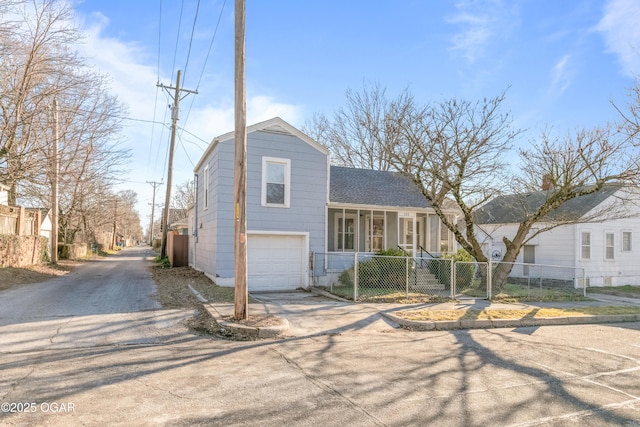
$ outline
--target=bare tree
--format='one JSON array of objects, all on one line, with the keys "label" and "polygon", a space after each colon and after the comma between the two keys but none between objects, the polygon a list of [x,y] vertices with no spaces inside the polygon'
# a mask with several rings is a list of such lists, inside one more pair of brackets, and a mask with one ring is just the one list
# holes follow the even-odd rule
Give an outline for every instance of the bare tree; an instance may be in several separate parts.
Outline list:
[{"label": "bare tree", "polygon": [[194,180],[187,180],[181,184],[178,184],[175,189],[172,200],[172,206],[178,209],[184,210],[185,212],[195,205],[195,193]]},{"label": "bare tree", "polygon": [[19,201],[34,206],[45,206],[49,205],[50,169],[46,167],[51,161],[50,150],[54,143],[52,131],[53,123],[50,107],[55,97],[60,107],[58,116],[59,137],[58,142],[60,168],[59,181],[59,229],[61,240],[69,243],[77,241],[94,241],[96,229],[104,225],[106,220],[100,210],[105,200],[113,197],[110,187],[116,182],[120,172],[129,158],[129,151],[120,147],[119,133],[121,117],[126,116],[126,109],[120,101],[109,93],[106,78],[90,70],[82,59],[67,46],[80,39],[80,33],[71,25],[69,4],[52,0],[33,0],[4,8],[23,21],[12,23],[12,31],[0,31],[0,141],[0,181],[11,187],[9,203],[15,204]]},{"label": "bare tree", "polygon": [[338,110],[331,121],[326,116],[319,114],[314,115],[312,120],[303,127],[304,132],[331,149],[333,163],[342,166],[380,170],[389,170],[394,168],[392,150],[399,148],[403,137],[403,123],[418,109],[408,89],[404,89],[395,99],[389,99],[386,94],[386,89],[377,84],[365,86],[362,92],[355,92],[351,90],[346,91],[347,108]]},{"label": "bare tree", "polygon": [[13,22],[13,31],[2,33],[2,52],[0,67],[2,75],[0,79],[0,164],[0,179],[10,187],[9,202],[15,205],[17,197],[17,186],[20,180],[27,178],[34,165],[34,153],[43,149],[47,139],[43,138],[44,132],[43,123],[48,123],[46,116],[53,97],[63,89],[60,85],[61,78],[77,64],[77,55],[66,47],[79,37],[77,31],[69,27],[70,9],[65,5],[51,0],[35,1],[28,3],[19,3],[8,10],[23,21]]},{"label": "bare tree", "polygon": [[[360,96],[348,95],[349,109],[340,111],[335,122],[323,119],[321,131],[314,135],[330,139],[319,139],[335,152],[334,134],[342,134],[346,142],[351,138],[356,146],[340,145],[346,154],[338,156],[339,162],[344,163],[343,159],[360,158],[362,152],[371,159],[356,165],[398,170],[413,178],[443,223],[454,235],[458,244],[480,262],[487,261],[477,234],[477,212],[501,195],[511,195],[512,209],[526,207],[514,237],[503,236],[506,249],[500,269],[494,273],[494,285],[499,288],[505,283],[510,270],[508,262],[514,262],[523,245],[537,234],[557,226],[586,219],[553,216],[558,209],[571,200],[597,192],[609,184],[637,184],[640,173],[637,161],[639,152],[630,139],[611,127],[580,131],[562,138],[553,138],[547,131],[527,149],[519,150],[520,172],[510,166],[519,159],[512,147],[523,131],[513,127],[511,116],[502,110],[505,92],[498,96],[473,102],[451,98],[425,107],[419,107],[408,93],[401,95],[402,99],[412,100],[385,128],[401,129],[392,138],[375,140],[377,144],[370,144],[371,139],[353,138],[353,135],[370,135],[366,112],[387,104],[378,97],[366,93]],[[536,205],[526,204],[521,196],[538,189],[543,176],[552,184]],[[461,217],[457,223],[444,212],[456,207]],[[589,220],[610,219],[613,212],[609,211]],[[544,226],[532,231],[534,225],[542,222]],[[377,88],[373,95],[382,93]],[[348,122],[353,128],[344,127]],[[357,164],[346,162],[350,167]]]}]

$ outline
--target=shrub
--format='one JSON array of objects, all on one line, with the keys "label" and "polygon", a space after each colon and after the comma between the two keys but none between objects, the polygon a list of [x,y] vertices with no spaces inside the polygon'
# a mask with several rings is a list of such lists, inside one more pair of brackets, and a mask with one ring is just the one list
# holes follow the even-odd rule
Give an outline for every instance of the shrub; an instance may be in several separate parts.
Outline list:
[{"label": "shrub", "polygon": [[[358,263],[358,285],[364,287],[404,287],[406,278],[406,265],[407,261],[406,254],[402,251],[398,249],[389,249],[375,254],[372,258]],[[354,270],[352,268],[342,272],[339,277],[339,282],[346,286],[353,286]]]}]

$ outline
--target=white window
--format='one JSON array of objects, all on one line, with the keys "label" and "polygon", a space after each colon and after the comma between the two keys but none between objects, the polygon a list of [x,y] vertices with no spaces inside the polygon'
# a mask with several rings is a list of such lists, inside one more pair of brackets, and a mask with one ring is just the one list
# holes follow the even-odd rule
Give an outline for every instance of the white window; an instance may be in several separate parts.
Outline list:
[{"label": "white window", "polygon": [[355,251],[356,229],[356,215],[350,214],[343,215],[338,213],[335,218],[336,224],[335,228],[336,232],[335,237],[335,249],[339,251]]},{"label": "white window", "polygon": [[584,230],[581,234],[581,258],[584,259],[590,259],[591,245],[590,232],[584,232]]},{"label": "white window", "polygon": [[374,215],[373,220],[371,215],[367,215],[365,225],[365,231],[367,238],[367,251],[372,252],[381,252],[384,248],[384,231],[385,227],[384,220],[384,216],[378,216]]},{"label": "white window", "polygon": [[632,250],[632,232],[628,231],[623,231],[622,234],[622,251],[625,252],[631,252]]},{"label": "white window", "polygon": [[615,250],[614,241],[614,233],[610,233],[608,232],[606,233],[605,234],[605,259],[608,260],[613,260],[614,258],[614,248]]},{"label": "white window", "polygon": [[277,207],[284,207],[288,208],[290,205],[290,159],[283,159],[267,157],[263,157],[262,166],[262,206]]},{"label": "white window", "polygon": [[209,166],[205,164],[204,173],[204,182],[203,189],[204,193],[203,198],[204,209],[208,209],[209,189]]}]

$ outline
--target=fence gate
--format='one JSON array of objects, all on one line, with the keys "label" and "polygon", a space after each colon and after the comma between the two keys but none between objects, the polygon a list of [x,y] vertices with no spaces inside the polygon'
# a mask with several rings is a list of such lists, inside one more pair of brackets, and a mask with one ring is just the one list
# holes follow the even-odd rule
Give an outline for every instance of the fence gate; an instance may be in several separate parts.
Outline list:
[{"label": "fence gate", "polygon": [[476,298],[491,299],[491,271],[488,266],[488,263],[474,262],[466,262],[458,261],[454,263],[454,275],[452,296],[457,299],[472,298]]}]

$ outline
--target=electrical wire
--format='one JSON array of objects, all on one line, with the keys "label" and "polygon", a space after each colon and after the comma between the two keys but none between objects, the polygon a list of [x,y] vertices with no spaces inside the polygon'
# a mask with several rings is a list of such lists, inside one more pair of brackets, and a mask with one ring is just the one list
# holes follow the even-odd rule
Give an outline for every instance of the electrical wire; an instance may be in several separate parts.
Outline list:
[{"label": "electrical wire", "polygon": [[[157,110],[158,93],[160,89],[156,84],[156,92],[155,96],[154,105],[153,119],[154,125],[152,126],[149,144],[149,152],[147,162],[147,168],[149,167],[151,160],[152,151],[153,147],[153,142],[155,130],[155,122]],[[158,37],[158,46],[157,69],[157,84],[159,84],[160,78],[160,66],[161,44],[162,15],[162,0],[159,0],[159,14]]]},{"label": "electrical wire", "polygon": [[176,42],[174,50],[174,55],[172,67],[172,72],[171,79],[173,82],[173,73],[175,69],[176,60],[177,56],[177,52],[179,43],[179,39],[180,35],[182,18],[184,5],[184,0],[182,0],[181,5],[178,27],[176,37]]},{"label": "electrical wire", "polygon": [[[224,10],[226,4],[226,0],[224,0],[221,8],[214,32],[212,36],[202,69],[196,87],[196,91],[198,91],[200,83],[201,83],[212,49],[218,30]],[[195,96],[191,101],[184,120],[185,126],[188,121],[195,99]]]},{"label": "electrical wire", "polygon": [[186,75],[191,52],[193,39],[195,31],[196,24],[198,16],[200,4],[200,0],[198,0],[191,32],[188,51],[186,60],[184,68],[184,72],[182,75],[182,85],[184,85],[184,82],[186,78]]}]

